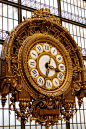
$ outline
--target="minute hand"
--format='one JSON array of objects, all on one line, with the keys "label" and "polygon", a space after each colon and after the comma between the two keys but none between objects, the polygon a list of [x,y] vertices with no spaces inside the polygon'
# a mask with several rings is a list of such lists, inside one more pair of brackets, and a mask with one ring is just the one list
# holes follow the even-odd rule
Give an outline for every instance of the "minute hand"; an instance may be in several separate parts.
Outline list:
[{"label": "minute hand", "polygon": [[60,70],[56,68],[52,67],[54,66],[49,65],[49,67],[48,65],[49,69],[52,69],[56,71],[56,72],[60,72]]}]

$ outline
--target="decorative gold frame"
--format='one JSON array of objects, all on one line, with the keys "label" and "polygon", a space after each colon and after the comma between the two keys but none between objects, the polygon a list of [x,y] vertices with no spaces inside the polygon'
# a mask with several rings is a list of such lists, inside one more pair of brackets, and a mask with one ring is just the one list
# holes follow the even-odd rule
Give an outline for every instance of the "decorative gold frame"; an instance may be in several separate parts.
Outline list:
[{"label": "decorative gold frame", "polygon": [[[14,110],[17,115],[18,119],[20,116],[25,122],[28,121],[28,117],[32,114],[31,120],[35,119],[39,124],[44,125],[48,128],[51,124],[53,125],[59,121],[57,120],[62,120],[64,115],[64,119],[68,121],[73,115],[77,110],[76,107],[75,100],[75,96],[77,96],[79,105],[80,106],[82,102],[82,98],[84,97],[84,91],[86,90],[85,81],[84,70],[85,72],[83,60],[80,49],[79,47],[71,36],[66,28],[63,28],[61,24],[59,19],[52,15],[50,15],[50,10],[48,9],[40,9],[42,10],[37,10],[33,13],[32,14],[31,18],[26,19],[25,21],[20,24],[10,33],[5,41],[2,49],[1,66],[2,69],[0,79],[0,93],[2,97],[2,103],[3,107],[5,106],[6,98],[6,96],[9,92],[12,93],[11,102],[12,102],[9,106],[11,111],[11,105],[13,105]],[[28,56],[31,46],[33,49],[33,45],[41,42],[45,42],[43,43],[49,42],[52,46],[54,45],[61,53],[64,59],[66,67],[65,78],[60,88],[52,90],[43,89],[34,82],[32,78],[28,72],[28,63],[27,65]],[[20,106],[20,111],[17,110],[15,103],[16,101],[20,101],[19,108]],[[30,108],[28,112],[26,112],[26,108]],[[60,114],[62,115],[60,118]]]},{"label": "decorative gold frame", "polygon": [[[25,85],[28,89],[29,91],[29,87],[34,87],[36,90],[42,94],[49,96],[54,96],[52,97],[58,96],[66,92],[70,86],[72,79],[73,70],[72,65],[71,58],[70,60],[69,54],[64,47],[60,42],[61,41],[57,40],[54,38],[48,35],[38,34],[33,35],[35,36],[31,36],[31,39],[28,39],[28,36],[27,39],[24,41],[23,46],[25,47],[21,47],[19,53],[19,71],[21,75],[23,80],[25,80],[25,78],[23,74],[22,76],[23,70],[22,72],[21,66],[21,64],[23,68],[24,66],[25,73],[28,79],[28,80],[31,84],[31,86],[29,85],[28,87],[28,83],[27,85]],[[46,89],[47,90],[43,89],[34,83],[34,82],[30,75],[28,71],[27,61],[28,57],[27,56],[31,49],[32,47],[33,49],[34,44],[37,44],[39,42],[46,42],[44,41],[49,42],[50,40],[50,44],[54,45],[62,54],[64,59],[65,59],[67,70],[66,78],[63,84],[60,88],[57,89],[56,87],[55,90],[51,90],[53,91],[49,90],[49,91]],[[23,52],[23,57],[21,57],[21,56]],[[23,63],[22,65],[22,61],[23,59]]]}]

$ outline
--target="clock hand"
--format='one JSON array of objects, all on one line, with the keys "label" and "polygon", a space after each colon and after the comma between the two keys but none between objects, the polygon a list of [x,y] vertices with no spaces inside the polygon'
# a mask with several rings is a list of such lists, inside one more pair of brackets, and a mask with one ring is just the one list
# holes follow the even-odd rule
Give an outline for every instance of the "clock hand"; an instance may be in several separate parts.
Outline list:
[{"label": "clock hand", "polygon": [[51,55],[50,57],[48,65],[49,63],[50,65],[51,59]]},{"label": "clock hand", "polygon": [[49,67],[51,60],[51,55],[49,61],[49,62],[45,64],[45,66],[47,70],[46,71],[45,84],[46,86],[46,82],[49,72]]},{"label": "clock hand", "polygon": [[46,73],[46,79],[48,77],[49,69],[48,67]]},{"label": "clock hand", "polygon": [[48,61],[45,65],[46,69],[48,69],[51,61],[51,55],[49,61],[49,63]]},{"label": "clock hand", "polygon": [[56,68],[55,68],[52,66],[48,65],[49,69],[52,69],[56,71],[56,72],[60,72],[60,70]]},{"label": "clock hand", "polygon": [[51,61],[51,55],[49,61],[49,63],[48,61],[45,65],[46,69],[48,69]]},{"label": "clock hand", "polygon": [[47,68],[46,72],[45,83],[44,85],[46,85],[46,81],[49,73],[49,68]]}]

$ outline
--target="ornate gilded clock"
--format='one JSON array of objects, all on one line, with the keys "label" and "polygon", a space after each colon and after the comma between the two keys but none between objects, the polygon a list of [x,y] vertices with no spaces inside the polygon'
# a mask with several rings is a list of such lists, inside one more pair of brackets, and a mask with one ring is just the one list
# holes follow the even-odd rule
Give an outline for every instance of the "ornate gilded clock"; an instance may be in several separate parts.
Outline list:
[{"label": "ornate gilded clock", "polygon": [[[44,95],[51,96],[58,96],[62,94],[62,92],[66,92],[69,87],[68,85],[71,81],[73,72],[72,67],[72,63],[68,53],[63,45],[59,41],[54,38],[49,36],[50,35],[38,34],[33,35],[35,36],[31,36],[31,40],[30,41],[28,37],[24,42],[24,47],[22,47],[20,48],[19,57],[19,69],[21,76],[23,73],[23,79],[24,81],[27,77],[28,82],[30,82],[32,89],[33,87],[36,91],[36,95],[38,92],[38,94],[40,93]],[[29,88],[28,84],[27,83],[27,88]],[[25,74],[23,71],[24,68]],[[22,54],[23,52],[23,56],[22,58]],[[23,68],[23,69],[20,68],[24,67]]]},{"label": "ornate gilded clock", "polygon": [[[28,117],[32,114],[31,120],[35,119],[39,123],[48,127],[52,124],[53,125],[60,120],[64,119],[69,120],[73,115],[76,111],[75,96],[79,97],[78,98],[79,105],[81,105],[82,99],[84,95],[85,86],[84,75],[84,66],[82,57],[80,49],[71,36],[66,28],[63,28],[60,23],[59,19],[52,15],[50,15],[50,9],[42,9],[34,12],[31,17],[27,19],[16,27],[11,33],[7,32],[8,36],[4,43],[2,51],[1,64],[2,69],[0,79],[0,89],[2,97],[2,103],[4,107],[7,93],[12,93],[10,108],[11,109],[12,104],[18,118],[21,117],[25,122],[28,121]],[[19,106],[21,111],[18,111],[15,104],[17,101],[20,102]]]}]

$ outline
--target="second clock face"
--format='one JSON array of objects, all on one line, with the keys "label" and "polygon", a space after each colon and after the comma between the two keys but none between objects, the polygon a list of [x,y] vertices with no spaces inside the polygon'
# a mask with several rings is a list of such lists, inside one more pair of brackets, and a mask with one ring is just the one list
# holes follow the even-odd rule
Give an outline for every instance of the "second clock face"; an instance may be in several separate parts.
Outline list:
[{"label": "second clock face", "polygon": [[53,46],[55,45],[48,43],[50,42],[46,42],[40,43],[40,42],[32,46],[30,50],[29,51],[28,56],[28,60],[27,62],[29,75],[30,75],[32,79],[35,83],[38,86],[44,89],[49,90],[53,90],[57,88],[61,88],[60,87],[63,83],[66,77],[66,73],[67,71],[65,59],[63,55],[58,48],[59,47]]}]

